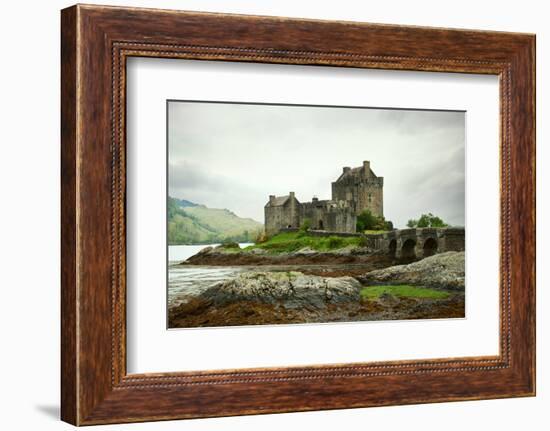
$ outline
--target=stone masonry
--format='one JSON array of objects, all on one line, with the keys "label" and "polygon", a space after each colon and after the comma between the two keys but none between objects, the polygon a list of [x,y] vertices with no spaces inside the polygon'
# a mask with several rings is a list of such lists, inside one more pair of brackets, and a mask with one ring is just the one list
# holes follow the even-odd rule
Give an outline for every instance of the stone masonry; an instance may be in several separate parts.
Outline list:
[{"label": "stone masonry", "polygon": [[379,216],[383,216],[383,177],[376,176],[370,167],[370,161],[364,161],[362,166],[354,168],[344,167],[342,173],[338,179],[332,183],[332,200],[348,202],[356,216],[364,210],[370,210],[372,214]]},{"label": "stone masonry", "polygon": [[450,251],[465,251],[465,229],[462,227],[446,227],[444,228],[416,228],[395,230],[381,234],[367,235],[372,248],[386,252],[399,259],[418,258],[422,258],[430,256],[434,254]]},{"label": "stone masonry", "polygon": [[266,235],[271,236],[277,233],[282,229],[300,228],[308,219],[311,229],[344,233],[352,233],[356,231],[357,216],[364,210],[370,210],[374,215],[383,216],[383,177],[377,177],[370,167],[370,161],[364,161],[362,166],[356,168],[344,167],[341,175],[332,184],[332,200],[320,200],[314,197],[311,202],[299,202],[293,191],[285,196],[269,196],[269,202],[264,206]]}]

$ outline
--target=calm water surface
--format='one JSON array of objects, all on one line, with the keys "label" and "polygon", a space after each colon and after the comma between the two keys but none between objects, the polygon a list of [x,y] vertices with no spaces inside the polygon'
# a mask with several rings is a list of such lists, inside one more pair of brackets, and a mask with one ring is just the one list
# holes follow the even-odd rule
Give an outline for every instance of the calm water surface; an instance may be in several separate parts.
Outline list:
[{"label": "calm water surface", "polygon": [[[209,287],[219,282],[230,279],[238,273],[246,270],[250,270],[250,267],[204,266],[195,265],[191,266],[180,265],[181,262],[194,255],[206,247],[220,245],[218,244],[212,244],[208,245],[187,245],[169,246],[168,255],[168,300],[169,306],[176,305],[187,300],[190,296],[196,296]],[[241,243],[239,247],[243,248],[253,243]]]}]

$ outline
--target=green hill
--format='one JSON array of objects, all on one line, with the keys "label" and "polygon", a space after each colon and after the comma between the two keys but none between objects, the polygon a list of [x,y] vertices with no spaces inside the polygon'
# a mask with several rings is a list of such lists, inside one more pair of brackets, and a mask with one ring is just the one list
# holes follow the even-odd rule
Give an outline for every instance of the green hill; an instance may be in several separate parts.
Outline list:
[{"label": "green hill", "polygon": [[195,203],[184,199],[171,198],[169,199],[173,199],[179,206],[184,208],[187,207],[194,207],[199,206],[199,205]]},{"label": "green hill", "polygon": [[168,241],[169,245],[186,244],[202,244],[232,241],[239,242],[254,242],[257,236],[263,229],[263,224],[248,218],[240,218],[232,212],[226,209],[213,209],[184,200],[176,199],[169,197],[168,202]]}]

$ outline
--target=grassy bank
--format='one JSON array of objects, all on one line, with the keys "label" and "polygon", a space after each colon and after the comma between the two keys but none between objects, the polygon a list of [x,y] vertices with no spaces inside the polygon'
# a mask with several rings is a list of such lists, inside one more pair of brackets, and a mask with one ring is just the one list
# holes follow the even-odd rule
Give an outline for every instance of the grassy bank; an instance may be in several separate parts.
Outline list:
[{"label": "grassy bank", "polygon": [[372,286],[362,289],[361,294],[361,298],[376,299],[385,294],[390,294],[396,297],[405,298],[439,299],[445,299],[450,296],[448,292],[423,287],[408,285],[388,285],[384,286]]},{"label": "grassy bank", "polygon": [[361,233],[368,234],[381,234],[386,233],[389,231],[385,230],[365,230]]},{"label": "grassy bank", "polygon": [[318,251],[329,251],[351,246],[359,246],[363,245],[364,239],[360,237],[351,237],[335,236],[321,237],[309,235],[305,232],[284,232],[276,235],[263,242],[247,247],[246,250],[258,249],[262,249],[272,253],[293,252],[306,247]]}]

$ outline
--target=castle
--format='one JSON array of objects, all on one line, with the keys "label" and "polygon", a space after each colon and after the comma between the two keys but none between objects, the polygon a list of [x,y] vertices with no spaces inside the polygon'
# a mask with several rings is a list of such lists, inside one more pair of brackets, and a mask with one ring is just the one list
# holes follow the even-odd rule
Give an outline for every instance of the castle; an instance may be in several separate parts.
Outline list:
[{"label": "castle", "polygon": [[383,177],[377,177],[370,167],[370,161],[364,161],[362,166],[354,168],[344,167],[341,175],[332,184],[332,200],[320,200],[314,197],[311,202],[299,202],[293,191],[285,196],[269,196],[269,202],[264,206],[266,235],[270,236],[278,233],[281,229],[294,228],[300,228],[307,219],[311,229],[345,233],[356,233],[357,216],[364,210],[370,210],[372,214],[383,217]]}]

